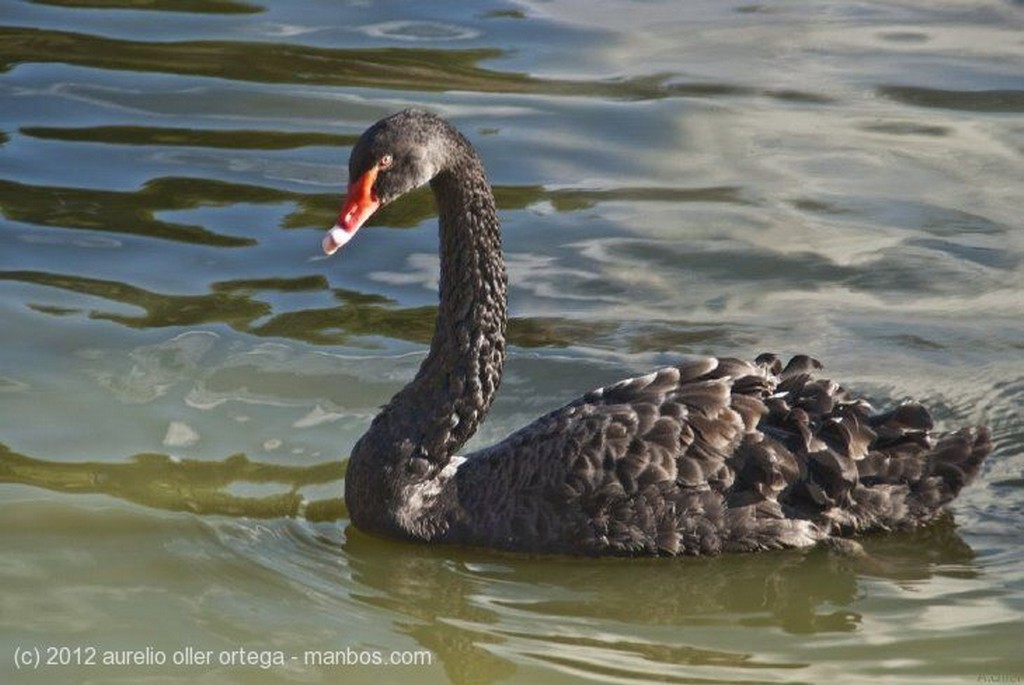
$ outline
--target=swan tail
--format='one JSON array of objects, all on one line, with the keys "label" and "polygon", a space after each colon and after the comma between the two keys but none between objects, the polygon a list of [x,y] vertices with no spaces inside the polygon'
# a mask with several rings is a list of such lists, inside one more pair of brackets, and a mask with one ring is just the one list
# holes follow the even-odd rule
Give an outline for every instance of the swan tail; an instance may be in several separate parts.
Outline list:
[{"label": "swan tail", "polygon": [[940,439],[933,450],[926,456],[923,477],[912,485],[912,496],[927,511],[937,512],[940,508],[956,497],[962,489],[972,481],[980,469],[981,464],[992,450],[991,433],[986,427],[965,427]]},{"label": "swan tail", "polygon": [[762,355],[755,361],[776,379],[775,393],[763,401],[768,410],[758,426],[766,438],[757,449],[785,453],[771,444],[778,442],[795,457],[795,466],[786,470],[783,458],[752,460],[748,454],[736,462],[738,483],[768,483],[760,471],[748,477],[749,463],[779,464],[784,477],[775,479],[780,501],[794,515],[817,521],[833,535],[847,536],[871,531],[904,530],[927,524],[973,480],[992,447],[990,431],[982,427],[967,427],[945,435],[936,435],[930,412],[920,404],[909,402],[883,413],[875,413],[869,404],[817,373],[822,366],[811,357],[796,356],[783,368],[776,355]]},{"label": "swan tail", "polygon": [[851,491],[853,501],[843,516],[835,516],[836,532],[843,535],[874,530],[907,530],[929,523],[973,480],[986,456],[992,451],[989,429],[978,427],[966,427],[941,437],[932,446],[930,437],[924,434],[910,434],[905,442],[871,451],[858,465],[859,486]]}]

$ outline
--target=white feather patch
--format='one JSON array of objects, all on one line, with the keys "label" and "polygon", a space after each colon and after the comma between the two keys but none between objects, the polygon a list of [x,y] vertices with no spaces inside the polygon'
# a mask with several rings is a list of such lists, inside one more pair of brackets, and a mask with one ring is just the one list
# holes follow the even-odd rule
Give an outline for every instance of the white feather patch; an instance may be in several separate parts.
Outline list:
[{"label": "white feather patch", "polygon": [[414,528],[416,523],[425,515],[434,504],[441,493],[446,482],[454,476],[459,466],[467,460],[462,456],[452,456],[445,467],[434,478],[410,485],[403,488],[402,504],[397,513],[397,519],[410,528]]}]

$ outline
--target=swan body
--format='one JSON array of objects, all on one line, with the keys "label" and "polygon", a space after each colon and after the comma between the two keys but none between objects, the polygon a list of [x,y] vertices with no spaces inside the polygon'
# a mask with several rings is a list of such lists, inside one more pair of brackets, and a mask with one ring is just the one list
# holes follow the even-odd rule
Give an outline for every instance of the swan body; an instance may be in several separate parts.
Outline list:
[{"label": "swan body", "polygon": [[455,454],[483,420],[500,382],[505,355],[506,277],[494,200],[481,161],[468,141],[446,121],[420,110],[405,110],[377,122],[362,135],[349,157],[350,186],[337,223],[322,241],[328,255],[345,245],[375,209],[428,182],[439,208],[441,273],[438,319],[430,350],[414,379],[384,407],[352,450],[346,477],[345,498],[353,524],[368,532],[424,542],[453,543],[519,551],[597,555],[690,555],[800,547],[865,532],[910,529],[930,522],[971,480],[992,448],[987,428],[965,428],[944,436],[933,435],[929,412],[912,402],[882,414],[819,373],[821,364],[802,354],[784,364],[772,353],[751,360],[699,357],[590,392],[513,433],[500,443],[462,457]]}]

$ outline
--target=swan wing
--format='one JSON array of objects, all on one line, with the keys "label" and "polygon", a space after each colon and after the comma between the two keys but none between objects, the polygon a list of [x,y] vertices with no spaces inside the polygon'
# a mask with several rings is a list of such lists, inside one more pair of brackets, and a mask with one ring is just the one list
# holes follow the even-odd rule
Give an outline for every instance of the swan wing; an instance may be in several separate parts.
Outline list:
[{"label": "swan wing", "polygon": [[914,525],[929,517],[967,482],[986,452],[987,436],[960,432],[934,448],[928,432],[933,425],[927,411],[915,404],[877,415],[865,400],[852,396],[833,381],[816,376],[821,364],[806,356],[795,357],[784,367],[774,355],[763,355],[753,362],[727,358],[702,357],[600,388],[544,416],[495,445],[467,457],[454,474],[450,496],[455,499],[449,533],[453,540],[502,548],[600,554],[707,554],[811,545],[829,535]]}]

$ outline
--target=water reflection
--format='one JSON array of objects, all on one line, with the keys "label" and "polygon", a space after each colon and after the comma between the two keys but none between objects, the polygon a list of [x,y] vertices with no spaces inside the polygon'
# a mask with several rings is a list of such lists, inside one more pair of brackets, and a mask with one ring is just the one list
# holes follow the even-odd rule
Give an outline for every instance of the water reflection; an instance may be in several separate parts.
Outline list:
[{"label": "water reflection", "polygon": [[156,218],[155,211],[194,208],[200,206],[219,206],[240,202],[279,202],[289,198],[287,193],[205,179],[163,178],[148,183],[140,190],[128,192],[69,187],[35,185],[0,179],[0,207],[8,219],[39,225],[126,234],[220,247],[241,247],[257,244],[253,238],[220,234],[199,226],[166,222]]},{"label": "water reflection", "polygon": [[879,95],[910,105],[921,107],[950,109],[965,111],[1003,113],[1024,112],[1024,90],[981,90],[961,91],[905,86],[880,86],[878,90]]},{"label": "water reflection", "polygon": [[790,89],[766,89],[721,82],[681,82],[676,75],[668,73],[604,80],[543,79],[526,74],[483,68],[478,63],[507,55],[503,50],[492,48],[464,49],[387,48],[331,49],[283,43],[216,41],[141,42],[66,31],[9,26],[0,28],[0,71],[24,63],[58,63],[119,71],[150,72],[212,77],[244,82],[281,83],[419,91],[466,91],[482,93],[516,93],[602,97],[632,100],[677,97],[765,96],[785,101],[821,104],[831,101],[827,96]]},{"label": "water reflection", "polygon": [[478,67],[478,61],[502,55],[498,49],[432,50],[416,48],[351,50],[318,48],[286,44],[225,41],[149,42],[123,40],[73,32],[17,27],[0,27],[0,64],[5,68],[22,63],[55,62],[106,69],[216,77],[237,81],[253,81],[265,83],[298,83],[339,86],[382,87],[418,90],[450,90],[525,92],[536,91],[543,83],[523,75],[496,72]]},{"label": "water reflection", "polygon": [[221,14],[249,14],[262,12],[263,8],[257,5],[236,0],[29,0],[34,4],[73,8],[118,9]]},{"label": "water reflection", "polygon": [[[341,181],[337,193],[308,194],[249,184],[234,183],[205,178],[161,177],[149,181],[137,191],[117,191],[72,187],[32,185],[0,178],[0,209],[9,219],[37,225],[125,234],[219,247],[243,247],[257,244],[254,238],[217,233],[203,227],[164,221],[154,216],[160,212],[243,204],[288,204],[296,206],[281,222],[284,228],[314,227],[321,229],[333,221],[339,208]],[[596,189],[546,189],[541,186],[495,186],[497,207],[504,211],[519,210],[541,203],[548,203],[558,211],[582,211],[605,201],[708,202],[746,203],[738,189],[729,187],[667,188],[647,187]],[[420,189],[397,203],[383,207],[369,224],[398,228],[414,227],[436,215],[433,199],[428,189]],[[243,141],[229,132],[200,131],[193,140],[204,140],[206,145],[230,147]],[[271,148],[304,140],[307,134],[281,134],[282,138],[271,136],[268,144]],[[160,131],[149,129],[136,132],[140,137],[157,137]],[[260,138],[253,138],[250,143],[253,149],[261,147]],[[177,134],[179,140],[190,140],[185,134]]]},{"label": "water reflection", "polygon": [[238,129],[220,130],[119,125],[74,128],[34,127],[21,127],[19,133],[34,138],[46,140],[99,143],[122,145],[185,146],[215,148],[281,150],[312,146],[352,146],[356,141],[358,136],[315,132],[286,132],[267,130],[244,130]]},{"label": "water reflection", "polygon": [[[781,659],[746,650],[709,648],[717,636],[733,630],[774,628],[795,635],[860,631],[861,615],[854,607],[866,577],[884,578],[903,583],[927,580],[942,567],[957,564],[958,573],[971,575],[971,551],[957,535],[949,517],[913,535],[885,536],[865,540],[866,552],[851,553],[829,549],[686,560],[577,560],[569,558],[533,558],[476,551],[400,545],[371,538],[349,528],[343,550],[354,578],[353,596],[366,605],[398,613],[394,628],[438,655],[453,683],[488,683],[510,676],[518,665],[543,662],[565,673],[599,679],[634,678],[690,683],[701,667],[714,668],[706,674],[732,681],[748,681],[767,669],[793,670],[795,676],[814,664],[798,659]],[[668,641],[654,626],[672,627]]]},{"label": "water reflection", "polygon": [[[262,337],[288,338],[318,345],[366,345],[368,337],[379,336],[421,344],[430,344],[436,316],[436,306],[402,307],[386,296],[340,288],[330,288],[325,277],[316,275],[288,278],[246,279],[211,283],[208,295],[177,295],[160,293],[117,281],[33,271],[0,271],[0,279],[50,287],[136,307],[144,313],[128,314],[94,309],[87,312],[87,317],[141,329],[224,324],[238,331]],[[520,347],[566,347],[585,344],[596,347],[614,347],[623,342],[633,351],[662,351],[743,339],[744,333],[735,326],[673,321],[653,321],[636,328],[625,322],[574,319],[567,316],[512,317],[509,322],[509,341]],[[269,303],[256,297],[257,293],[286,293],[328,291],[339,304],[320,308],[312,307],[275,313]],[[36,311],[57,317],[86,313],[70,307],[38,303],[27,304]]]},{"label": "water reflection", "polygon": [[[16,483],[70,494],[99,493],[156,509],[191,512],[196,514],[259,518],[301,516],[311,521],[334,520],[348,516],[341,497],[307,501],[299,491],[303,487],[340,481],[344,476],[345,462],[337,461],[302,467],[251,462],[244,454],[233,455],[219,462],[175,459],[165,454],[137,454],[125,462],[55,462],[23,455],[0,443],[0,483]],[[239,484],[279,485],[288,489],[277,494],[260,496],[241,496],[228,491]]]}]

